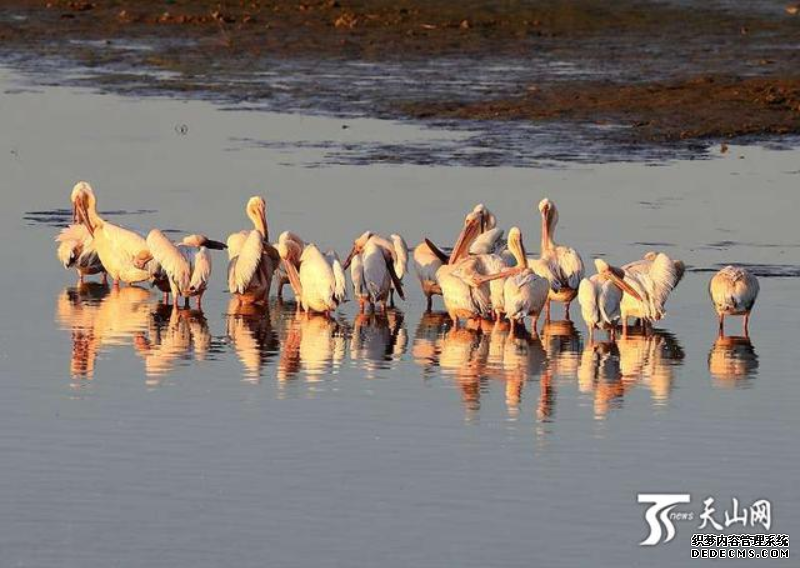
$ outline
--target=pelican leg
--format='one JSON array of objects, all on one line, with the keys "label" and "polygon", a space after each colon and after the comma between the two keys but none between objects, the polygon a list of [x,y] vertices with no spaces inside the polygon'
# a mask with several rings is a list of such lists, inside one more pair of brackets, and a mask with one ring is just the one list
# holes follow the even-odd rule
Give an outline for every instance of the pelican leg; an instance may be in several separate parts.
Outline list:
[{"label": "pelican leg", "polygon": [[119,290],[120,286],[120,282],[118,279],[114,279],[113,282],[113,287],[115,290]]},{"label": "pelican leg", "polygon": [[595,327],[591,326],[588,328],[588,332],[589,346],[593,345],[594,341],[594,328]]},{"label": "pelican leg", "polygon": [[429,293],[426,296],[426,313],[430,313],[432,310],[432,297]]},{"label": "pelican leg", "polygon": [[725,336],[724,335],[724,315],[719,313],[718,318],[718,335],[721,337]]},{"label": "pelican leg", "polygon": [[549,298],[548,298],[545,304],[545,323],[549,323],[551,320],[551,312],[550,314],[551,307],[551,303]]},{"label": "pelican leg", "polygon": [[390,299],[389,306],[393,308],[395,307],[394,296],[394,288],[390,289]]},{"label": "pelican leg", "polygon": [[[387,310],[387,303],[385,299],[380,301],[380,310],[381,314],[385,314]],[[374,312],[374,307],[373,310]]]},{"label": "pelican leg", "polygon": [[108,284],[107,272],[103,272],[102,277],[102,282],[103,286],[107,286]]},{"label": "pelican leg", "polygon": [[277,299],[281,301],[283,300],[283,288],[285,284],[285,282],[281,281],[278,283],[277,294]]},{"label": "pelican leg", "polygon": [[184,300],[184,309],[189,309],[190,307],[190,299],[189,297],[185,297]]},{"label": "pelican leg", "polygon": [[163,304],[169,304],[170,302],[169,298],[169,294],[168,292],[164,292],[163,294],[162,301]]},{"label": "pelican leg", "polygon": [[627,337],[628,335],[628,318],[624,316],[623,315],[622,322],[622,329],[623,329],[622,333],[623,337]]},{"label": "pelican leg", "polygon": [[83,274],[79,272],[78,286],[82,286],[84,283],[84,276]]},{"label": "pelican leg", "polygon": [[608,333],[608,334],[610,341],[616,341],[617,335],[616,331],[617,331],[616,327],[616,323],[609,328]]},{"label": "pelican leg", "polygon": [[538,322],[539,314],[537,313],[531,315],[531,335],[530,333],[532,339],[537,339],[539,336],[538,329]]},{"label": "pelican leg", "polygon": [[749,339],[749,321],[750,313],[749,311],[745,313],[743,320],[743,332],[745,337]]},{"label": "pelican leg", "polygon": [[198,311],[202,311],[202,299],[203,293],[201,293],[197,296],[196,305]]},{"label": "pelican leg", "polygon": [[565,307],[565,318],[567,321],[571,321],[570,314],[570,310],[571,300],[566,302]]},{"label": "pelican leg", "polygon": [[459,326],[459,319],[456,313],[450,311],[449,315],[453,323],[453,328],[458,330]]}]

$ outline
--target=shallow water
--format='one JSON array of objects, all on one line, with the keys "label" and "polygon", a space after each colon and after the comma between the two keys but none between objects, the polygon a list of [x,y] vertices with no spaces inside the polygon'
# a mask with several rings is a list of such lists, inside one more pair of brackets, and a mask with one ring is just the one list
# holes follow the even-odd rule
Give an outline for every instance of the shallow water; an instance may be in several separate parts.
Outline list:
[{"label": "shallow water", "polygon": [[[376,145],[437,145],[464,135],[374,119],[342,119],[218,109],[206,102],[123,98],[70,88],[35,88],[6,71],[0,72],[4,208],[0,209],[0,256],[3,260],[0,338],[0,450],[4,457],[0,480],[2,566],[46,566],[569,566],[687,566],[695,522],[678,523],[678,536],[669,545],[639,547],[647,532],[639,492],[691,492],[695,509],[708,494],[717,497],[720,514],[732,496],[748,503],[762,497],[773,501],[773,532],[798,535],[796,475],[799,390],[791,346],[800,313],[796,300],[800,247],[794,228],[800,151],[735,146],[710,160],[646,164],[577,165],[552,162],[545,168],[496,168],[336,163],[324,141],[334,141],[360,152]],[[582,323],[553,322],[535,342],[502,332],[450,331],[441,314],[423,315],[424,301],[411,276],[407,301],[383,317],[357,317],[352,301],[331,320],[294,318],[294,305],[272,304],[268,313],[231,309],[220,254],[203,312],[160,309],[157,295],[139,287],[111,291],[95,285],[78,288],[54,257],[53,236],[64,219],[71,185],[80,178],[92,181],[102,209],[130,228],[204,232],[217,239],[247,226],[242,207],[252,193],[267,197],[272,235],[288,228],[344,254],[353,238],[368,228],[449,243],[467,210],[479,200],[488,203],[504,227],[519,224],[533,250],[538,232],[534,205],[547,194],[562,211],[557,238],[579,249],[586,260],[599,255],[621,264],[657,247],[690,266],[655,336],[589,346]],[[716,339],[716,322],[705,290],[711,268],[733,261],[756,264],[762,292],[751,326],[752,342]]]}]

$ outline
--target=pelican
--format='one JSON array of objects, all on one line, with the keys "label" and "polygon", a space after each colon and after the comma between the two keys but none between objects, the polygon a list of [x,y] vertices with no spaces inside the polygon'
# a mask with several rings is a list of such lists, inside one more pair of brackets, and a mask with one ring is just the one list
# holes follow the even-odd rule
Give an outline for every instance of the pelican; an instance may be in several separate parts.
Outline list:
[{"label": "pelican", "polygon": [[664,305],[674,285],[678,281],[675,262],[663,253],[658,253],[647,270],[624,270],[620,268],[611,266],[603,260],[599,259],[594,261],[599,273],[604,274],[625,292],[620,303],[620,311],[623,327],[623,335],[627,334],[628,327],[627,322],[628,318],[632,317],[641,319],[645,325],[649,325],[653,322],[662,319],[665,314]]},{"label": "pelican", "polygon": [[93,238],[94,246],[101,262],[106,271],[113,281],[115,287],[119,287],[120,280],[129,284],[150,280],[151,276],[148,271],[138,268],[135,263],[135,259],[139,253],[147,249],[146,241],[141,235],[110,223],[101,218],[97,212],[96,201],[92,188],[87,182],[80,181],[73,189],[74,203],[76,214]]},{"label": "pelican", "polygon": [[[284,231],[279,237],[279,241],[273,245],[278,250],[282,240],[286,245],[290,246],[293,251],[302,251],[305,247],[305,242],[296,234],[289,231]],[[286,273],[283,261],[277,267],[275,273],[277,280],[277,296],[280,301],[283,297],[283,287],[291,281]],[[299,262],[299,254],[295,260]]]},{"label": "pelican", "polygon": [[[482,281],[481,277],[495,274],[508,267],[498,255],[468,255],[469,248],[479,234],[482,215],[470,215],[455,245],[447,263],[440,267],[436,273],[436,280],[441,288],[446,309],[457,329],[460,317],[469,320],[492,317],[494,309],[501,309],[503,283],[496,279],[489,282]],[[431,250],[438,250],[432,242],[426,241]]]},{"label": "pelican", "polygon": [[344,271],[335,253],[331,252],[327,257],[313,244],[307,244],[301,251],[297,247],[297,243],[282,236],[277,247],[285,271],[298,302],[306,313],[313,312],[322,313],[329,317],[331,311],[335,310],[346,298],[346,280]]},{"label": "pelican", "polygon": [[503,308],[507,317],[515,324],[523,324],[525,316],[531,316],[532,337],[538,336],[537,324],[539,315],[548,298],[550,287],[549,282],[544,278],[537,275],[528,268],[526,252],[524,246],[520,229],[513,226],[509,231],[508,246],[516,261],[516,266],[492,275],[478,278],[479,282],[504,279]]},{"label": "pelican", "polygon": [[554,239],[555,229],[559,218],[558,211],[554,203],[547,198],[543,198],[540,202],[538,207],[541,214],[541,258],[529,260],[529,266],[535,273],[547,279],[550,283],[551,289],[545,309],[546,321],[550,316],[550,301],[556,301],[565,303],[565,313],[566,319],[570,319],[569,309],[572,301],[577,295],[580,282],[584,275],[584,267],[583,262],[578,252],[571,248],[555,244]]},{"label": "pelican", "polygon": [[[415,271],[426,299],[427,305],[426,309],[429,313],[432,308],[432,296],[442,294],[441,288],[436,280],[436,273],[440,267],[449,262],[449,258],[427,239],[414,248],[412,257]],[[474,218],[478,218],[480,222],[480,229],[479,234],[471,244],[469,250],[469,254],[490,254],[498,252],[499,245],[502,243],[503,231],[496,227],[496,217],[482,204],[478,204],[465,216],[464,225]]]},{"label": "pelican", "polygon": [[368,302],[373,310],[376,303],[380,303],[384,311],[392,289],[396,289],[401,299],[405,299],[404,293],[398,271],[405,272],[405,267],[401,265],[407,260],[407,251],[398,250],[396,247],[405,245],[401,238],[390,241],[367,230],[354,241],[353,246],[342,268],[350,269],[355,295],[359,300],[360,310],[362,314]]},{"label": "pelican", "polygon": [[244,230],[230,235],[227,240],[229,258],[228,275],[229,290],[237,299],[240,304],[260,302],[266,303],[274,271],[280,259],[276,249],[267,241],[269,236],[266,215],[266,203],[262,197],[250,197],[246,207],[246,213],[253,223],[255,229],[250,231]]},{"label": "pelican", "polygon": [[[644,254],[642,259],[623,265],[622,269],[627,272],[650,272],[659,253],[655,251],[650,251]],[[685,264],[679,260],[673,260],[675,270],[674,279],[672,286],[673,290],[680,283],[685,273]]]},{"label": "pelican", "polygon": [[749,337],[749,318],[759,292],[759,284],[757,278],[750,272],[744,268],[736,266],[726,266],[714,275],[709,284],[709,292],[719,319],[719,335],[724,335],[724,317],[730,315],[743,315],[743,333],[745,337]]},{"label": "pelican", "polygon": [[85,276],[103,273],[103,284],[107,281],[106,273],[95,248],[92,236],[83,224],[73,224],[62,229],[55,239],[58,243],[57,254],[65,269],[74,268],[77,272],[79,277],[78,284],[83,284]]},{"label": "pelican", "polygon": [[624,281],[625,275],[624,270],[613,267],[601,260],[595,260],[595,266],[598,273],[588,278],[584,278],[579,287],[578,299],[583,317],[589,332],[589,342],[593,342],[595,328],[608,330],[609,339],[614,340],[616,333],[616,328],[621,316],[620,306],[623,294],[626,291],[635,297],[639,294]]},{"label": "pelican", "polygon": [[212,240],[203,235],[195,234],[187,236],[176,246],[159,229],[152,229],[146,240],[148,250],[139,254],[136,259],[137,266],[144,269],[149,262],[154,261],[157,265],[151,271],[154,275],[154,280],[161,290],[167,294],[166,287],[173,296],[174,306],[178,305],[179,297],[184,297],[188,308],[189,297],[197,297],[197,310],[202,308],[202,298],[211,275],[212,263],[209,249],[222,250],[227,246],[219,241]]}]

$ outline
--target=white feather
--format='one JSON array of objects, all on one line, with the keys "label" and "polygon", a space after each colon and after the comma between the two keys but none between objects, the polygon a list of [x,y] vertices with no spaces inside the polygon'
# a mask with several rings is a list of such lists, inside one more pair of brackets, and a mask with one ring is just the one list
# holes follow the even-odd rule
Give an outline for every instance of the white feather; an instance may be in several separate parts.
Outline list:
[{"label": "white feather", "polygon": [[[229,290],[235,294],[244,294],[254,278],[262,260],[263,250],[263,237],[259,231],[252,229],[238,249],[238,254],[229,262],[228,282]],[[228,238],[228,247],[239,245],[239,238],[236,234]]]},{"label": "white feather", "polygon": [[182,295],[188,290],[191,279],[191,268],[190,263],[182,251],[158,229],[152,229],[148,235],[146,242],[150,253],[166,274],[171,284],[172,292]]}]

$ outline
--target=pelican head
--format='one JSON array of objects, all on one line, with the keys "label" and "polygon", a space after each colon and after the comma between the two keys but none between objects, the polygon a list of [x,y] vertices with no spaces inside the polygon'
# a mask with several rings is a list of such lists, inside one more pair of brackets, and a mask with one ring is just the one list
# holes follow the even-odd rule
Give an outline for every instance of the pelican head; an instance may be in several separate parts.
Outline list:
[{"label": "pelican head", "polygon": [[516,259],[518,267],[527,267],[527,254],[522,239],[521,230],[515,226],[509,230],[508,239],[508,247]]},{"label": "pelican head", "polygon": [[96,205],[95,197],[91,186],[88,182],[80,181],[73,188],[71,195],[71,200],[73,207],[73,222],[78,222],[83,223],[92,235],[94,234],[94,225],[90,211],[94,213],[95,203]]},{"label": "pelican head", "polygon": [[496,219],[494,215],[483,203],[479,203],[472,209],[472,214],[477,214],[482,216],[481,233],[492,229],[496,227]]},{"label": "pelican head", "polygon": [[227,245],[219,241],[213,240],[208,238],[204,235],[200,234],[193,234],[187,236],[182,239],[182,244],[196,248],[205,247],[209,249],[219,250],[223,250],[227,248]]},{"label": "pelican head", "polygon": [[366,231],[355,240],[353,246],[344,263],[343,266],[344,270],[348,269],[353,259],[353,257],[361,253],[369,240],[374,234],[370,231]]},{"label": "pelican head", "polygon": [[467,254],[471,245],[480,234],[485,222],[484,213],[472,211],[465,219],[464,227],[459,235],[451,253],[449,260],[449,264],[453,264]]},{"label": "pelican head", "polygon": [[247,215],[253,223],[255,228],[262,234],[265,239],[268,239],[268,228],[266,218],[266,203],[264,199],[258,196],[253,196],[247,201],[246,211]]},{"label": "pelican head", "polygon": [[609,280],[622,291],[630,295],[640,301],[642,301],[641,295],[628,284],[624,279],[625,275],[624,271],[620,268],[612,266],[602,259],[595,259],[595,266],[598,274],[605,280]]}]

